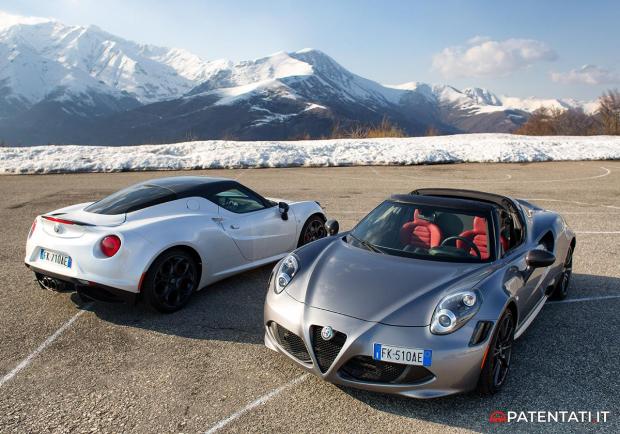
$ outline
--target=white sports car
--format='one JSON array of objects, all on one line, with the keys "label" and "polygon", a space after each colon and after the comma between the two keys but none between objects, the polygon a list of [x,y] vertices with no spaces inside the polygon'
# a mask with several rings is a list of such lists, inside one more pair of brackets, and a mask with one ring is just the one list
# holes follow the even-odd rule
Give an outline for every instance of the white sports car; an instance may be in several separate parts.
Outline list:
[{"label": "white sports car", "polygon": [[135,301],[139,294],[152,307],[163,312],[171,312],[179,309],[187,303],[193,292],[228,276],[278,260],[297,247],[326,235],[324,212],[317,201],[293,202],[276,201],[265,198],[234,180],[193,176],[162,178],[133,185],[94,203],[85,203],[64,208],[39,216],[34,220],[27,241],[25,263],[33,271],[42,288],[58,290],[77,290],[79,295],[105,301]]}]

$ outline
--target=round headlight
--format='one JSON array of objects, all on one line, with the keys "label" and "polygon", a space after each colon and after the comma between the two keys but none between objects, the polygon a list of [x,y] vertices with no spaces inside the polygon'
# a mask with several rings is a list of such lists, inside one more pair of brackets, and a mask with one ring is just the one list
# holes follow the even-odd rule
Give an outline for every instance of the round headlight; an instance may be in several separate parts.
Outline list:
[{"label": "round headlight", "polygon": [[288,275],[284,273],[280,273],[277,277],[277,286],[282,289],[283,289],[287,286],[291,279],[292,278]]},{"label": "round headlight", "polygon": [[465,293],[463,296],[462,301],[464,305],[469,307],[474,306],[474,305],[476,302],[476,295],[473,293]]},{"label": "round headlight", "polygon": [[299,268],[299,264],[297,259],[294,255],[289,255],[279,264],[278,269],[276,274],[275,285],[274,289],[276,293],[281,293],[284,289],[290,282],[297,272]]},{"label": "round headlight", "polygon": [[432,325],[434,332],[442,334],[448,333],[452,331],[457,323],[457,319],[455,314],[451,311],[447,309],[440,309],[436,314],[436,319]]},{"label": "round headlight", "polygon": [[477,290],[459,292],[445,297],[438,304],[432,318],[430,328],[432,333],[437,334],[446,334],[451,333],[463,326],[466,322],[478,312],[481,302],[481,298]]},{"label": "round headlight", "polygon": [[449,314],[443,313],[439,315],[438,320],[439,324],[444,327],[448,328],[453,322],[453,321]]}]

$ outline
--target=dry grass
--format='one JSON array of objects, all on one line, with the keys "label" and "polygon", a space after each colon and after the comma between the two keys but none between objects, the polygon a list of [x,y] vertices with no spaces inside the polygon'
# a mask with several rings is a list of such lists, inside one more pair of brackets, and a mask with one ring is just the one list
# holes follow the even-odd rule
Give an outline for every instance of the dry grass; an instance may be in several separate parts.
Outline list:
[{"label": "dry grass", "polygon": [[357,139],[368,138],[406,137],[405,131],[385,117],[384,117],[380,123],[376,125],[364,125],[358,124],[348,128],[342,128],[341,123],[336,123],[333,128],[331,133],[328,138],[332,139],[347,138]]},{"label": "dry grass", "polygon": [[433,126],[429,126],[426,131],[425,134],[425,136],[430,137],[434,136],[438,136],[442,135],[440,131],[435,127]]}]

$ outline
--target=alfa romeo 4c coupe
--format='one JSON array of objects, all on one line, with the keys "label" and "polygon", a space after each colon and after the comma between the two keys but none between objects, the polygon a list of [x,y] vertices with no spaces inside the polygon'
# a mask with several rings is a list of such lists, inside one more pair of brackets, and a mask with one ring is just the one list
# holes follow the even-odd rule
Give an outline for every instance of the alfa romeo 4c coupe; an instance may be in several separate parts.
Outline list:
[{"label": "alfa romeo 4c coupe", "polygon": [[164,312],[176,311],[188,302],[193,292],[227,276],[278,260],[297,247],[326,235],[324,213],[319,204],[313,201],[295,202],[278,201],[265,198],[234,180],[203,177],[169,177],[138,183],[93,203],[84,203],[56,210],[37,217],[33,222],[27,241],[25,263],[34,273],[41,286],[48,289],[76,289],[83,297],[107,300],[134,300],[139,296],[155,309]]},{"label": "alfa romeo 4c coupe", "polygon": [[[278,263],[273,271],[264,310],[265,345],[285,355],[307,371],[335,384],[419,398],[430,398],[478,389],[483,394],[493,394],[505,384],[509,370],[514,340],[523,334],[541,310],[547,299],[566,297],[571,275],[575,236],[560,215],[540,208],[526,201],[493,194],[453,189],[420,189],[407,194],[393,196],[380,204],[348,232],[318,240],[296,250]],[[337,233],[337,222],[327,222],[330,233]]]}]

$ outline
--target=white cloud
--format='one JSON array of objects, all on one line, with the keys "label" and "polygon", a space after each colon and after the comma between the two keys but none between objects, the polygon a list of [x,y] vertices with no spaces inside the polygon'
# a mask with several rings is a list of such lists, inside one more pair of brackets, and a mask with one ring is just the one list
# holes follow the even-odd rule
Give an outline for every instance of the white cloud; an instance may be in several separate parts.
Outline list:
[{"label": "white cloud", "polygon": [[491,40],[493,39],[487,36],[477,35],[467,40],[467,44],[470,45],[477,45]]},{"label": "white cloud", "polygon": [[539,61],[554,61],[557,56],[554,50],[543,42],[530,39],[509,39],[500,41],[492,40],[487,37],[477,36],[468,40],[466,46],[459,46],[447,47],[433,57],[433,68],[446,77],[471,77],[494,76],[505,76],[518,70],[526,68]]},{"label": "white cloud", "polygon": [[587,64],[578,69],[573,69],[566,72],[552,72],[551,77],[552,81],[564,84],[582,84],[595,85],[620,83],[620,73],[601,67],[594,65]]}]

